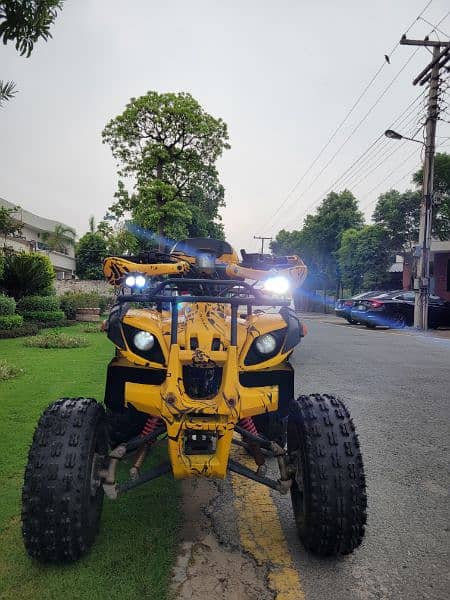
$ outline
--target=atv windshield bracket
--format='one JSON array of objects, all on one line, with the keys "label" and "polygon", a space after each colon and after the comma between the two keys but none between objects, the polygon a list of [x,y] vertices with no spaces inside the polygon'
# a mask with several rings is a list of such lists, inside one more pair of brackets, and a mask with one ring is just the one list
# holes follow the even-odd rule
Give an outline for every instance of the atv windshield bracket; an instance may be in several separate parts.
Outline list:
[{"label": "atv windshield bracket", "polygon": [[[140,303],[163,303],[170,304],[172,313],[171,328],[171,345],[177,344],[178,318],[178,304],[183,303],[218,303],[231,305],[231,325],[230,342],[231,346],[237,346],[237,323],[239,306],[246,306],[250,309],[254,306],[264,306],[281,307],[290,305],[290,300],[266,296],[245,281],[235,280],[230,280],[175,278],[168,278],[154,287],[151,291],[139,294],[124,294],[117,297],[117,302],[121,304],[129,302]],[[190,286],[204,288],[205,295],[165,295],[164,291],[178,286],[183,287]],[[209,294],[212,286],[217,294]]]}]

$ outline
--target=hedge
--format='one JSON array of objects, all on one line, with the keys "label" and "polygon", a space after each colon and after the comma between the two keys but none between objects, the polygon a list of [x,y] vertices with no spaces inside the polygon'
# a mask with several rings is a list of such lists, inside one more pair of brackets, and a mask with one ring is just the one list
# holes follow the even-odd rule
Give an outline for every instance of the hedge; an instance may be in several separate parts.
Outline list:
[{"label": "hedge", "polygon": [[16,327],[19,327],[23,325],[23,317],[20,315],[9,314],[11,315],[4,315],[0,316],[0,329],[12,329]]},{"label": "hedge", "polygon": [[40,328],[39,324],[33,323],[27,323],[20,327],[16,327],[12,329],[6,329],[0,328],[0,339],[5,339],[16,338],[26,336],[35,335],[39,332]]},{"label": "hedge", "polygon": [[69,327],[73,326],[77,322],[66,320],[60,321],[34,322],[27,322],[22,326],[9,329],[0,328],[0,339],[7,339],[35,335],[42,329]]},{"label": "hedge", "polygon": [[42,311],[46,312],[59,311],[60,307],[60,299],[56,296],[25,296],[18,301],[16,309],[18,313],[24,315],[28,312]]},{"label": "hedge", "polygon": [[28,311],[23,311],[22,314],[26,321],[40,321],[45,323],[49,321],[56,322],[63,320],[67,317],[64,312],[60,310],[49,311],[39,310],[30,310]]},{"label": "hedge", "polygon": [[0,294],[0,316],[14,315],[16,308],[16,303],[14,298],[10,297]]},{"label": "hedge", "polygon": [[100,312],[102,313],[106,310],[107,305],[111,303],[113,299],[95,292],[67,292],[62,296],[60,298],[60,302],[61,308],[65,313],[68,319],[74,319],[78,308],[100,308]]}]

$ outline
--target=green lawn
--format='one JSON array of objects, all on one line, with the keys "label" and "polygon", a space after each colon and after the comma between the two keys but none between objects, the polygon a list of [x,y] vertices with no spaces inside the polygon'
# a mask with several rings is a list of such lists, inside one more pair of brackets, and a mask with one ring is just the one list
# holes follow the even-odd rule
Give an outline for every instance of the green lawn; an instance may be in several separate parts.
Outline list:
[{"label": "green lawn", "polygon": [[89,340],[89,347],[72,349],[54,349],[26,348],[23,343],[24,339],[0,340],[0,356],[25,371],[14,380],[0,382],[0,598],[5,599],[103,599],[165,598],[176,548],[177,534],[180,524],[179,503],[180,492],[177,483],[167,476],[128,493],[116,501],[105,500],[100,534],[90,554],[77,563],[67,566],[43,566],[33,561],[25,554],[20,533],[20,497],[24,466],[35,425],[41,412],[51,401],[63,396],[88,396],[103,400],[106,366],[113,352],[111,344],[102,333],[82,333],[79,326],[63,329],[67,333],[78,333]]}]

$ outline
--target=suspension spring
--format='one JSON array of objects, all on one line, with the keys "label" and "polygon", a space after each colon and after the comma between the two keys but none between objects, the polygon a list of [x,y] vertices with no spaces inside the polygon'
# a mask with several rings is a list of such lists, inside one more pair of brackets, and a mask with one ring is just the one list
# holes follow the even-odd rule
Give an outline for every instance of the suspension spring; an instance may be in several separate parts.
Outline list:
[{"label": "suspension spring", "polygon": [[149,416],[140,434],[143,438],[144,437],[152,433],[162,424],[162,420],[159,417]]},{"label": "suspension spring", "polygon": [[258,432],[256,427],[251,417],[246,417],[248,418],[242,419],[239,423],[239,425],[244,429],[250,433],[254,435],[258,435]]}]

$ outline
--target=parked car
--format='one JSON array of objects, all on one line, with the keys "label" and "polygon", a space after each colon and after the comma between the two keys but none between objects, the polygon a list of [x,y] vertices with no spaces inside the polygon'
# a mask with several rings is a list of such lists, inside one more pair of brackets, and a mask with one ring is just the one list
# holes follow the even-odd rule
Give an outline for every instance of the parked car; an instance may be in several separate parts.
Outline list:
[{"label": "parked car", "polygon": [[338,299],[335,304],[335,308],[334,308],[336,316],[344,318],[350,323],[353,324],[357,321],[352,320],[350,312],[352,307],[360,300],[381,294],[381,291],[377,290],[378,291],[370,291],[361,293],[351,297],[347,299]]},{"label": "parked car", "polygon": [[[385,326],[393,328],[402,328],[414,325],[414,307],[415,295],[413,291],[397,291],[391,292],[386,292],[374,297],[359,300],[352,307],[350,311],[350,317],[353,321],[361,323],[370,328],[374,328],[377,326]],[[430,295],[429,301],[428,318],[428,323],[430,328],[436,328],[440,326],[450,326],[450,302],[447,301],[437,296]]]}]

